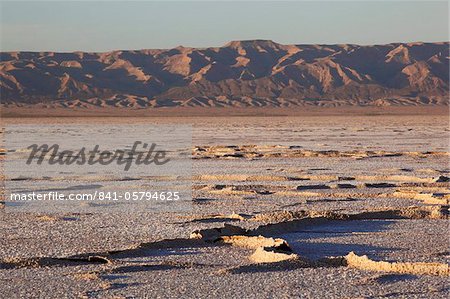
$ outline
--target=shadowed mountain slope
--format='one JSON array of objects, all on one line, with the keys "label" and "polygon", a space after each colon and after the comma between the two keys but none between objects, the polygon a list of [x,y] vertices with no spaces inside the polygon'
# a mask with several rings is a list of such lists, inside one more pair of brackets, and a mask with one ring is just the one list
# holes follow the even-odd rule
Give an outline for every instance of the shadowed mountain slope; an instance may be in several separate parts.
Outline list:
[{"label": "shadowed mountain slope", "polygon": [[203,49],[179,47],[167,50],[114,51],[103,53],[5,52],[1,54],[0,72],[1,98],[2,104],[8,106],[25,106],[37,104],[48,107],[174,107],[284,107],[314,105],[320,106],[415,105],[449,105],[449,43],[404,43],[369,46],[347,45],[282,45],[269,40],[232,41],[223,47]]}]

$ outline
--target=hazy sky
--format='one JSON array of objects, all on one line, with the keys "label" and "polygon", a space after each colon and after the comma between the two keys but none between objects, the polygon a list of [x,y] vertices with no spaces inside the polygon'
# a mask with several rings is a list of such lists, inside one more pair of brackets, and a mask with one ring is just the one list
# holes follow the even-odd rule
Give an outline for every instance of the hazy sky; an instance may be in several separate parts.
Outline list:
[{"label": "hazy sky", "polygon": [[65,1],[29,1],[1,1],[1,51],[21,50],[38,51],[48,50],[55,51],[104,51],[117,49],[171,48],[179,45],[197,47],[220,46],[232,40],[257,39],[270,39],[283,44],[335,43],[376,44],[395,42],[428,41],[449,41],[448,1],[435,2],[431,1],[355,1],[351,2],[335,1],[329,2],[283,1],[250,2],[238,1],[216,2],[208,1],[200,2],[186,1],[180,2],[168,1],[162,2],[150,1],[104,1],[100,2],[86,1],[69,2]]}]

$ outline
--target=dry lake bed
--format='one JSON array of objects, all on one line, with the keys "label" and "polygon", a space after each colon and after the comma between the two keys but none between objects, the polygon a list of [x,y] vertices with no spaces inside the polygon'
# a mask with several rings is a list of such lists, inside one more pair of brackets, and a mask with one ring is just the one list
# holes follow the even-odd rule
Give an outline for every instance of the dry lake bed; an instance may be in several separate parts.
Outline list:
[{"label": "dry lake bed", "polygon": [[[119,126],[123,125],[182,124],[192,125],[192,175],[174,178],[192,183],[192,201],[190,209],[178,212],[92,213],[36,213],[8,212],[5,203],[0,211],[0,297],[9,298],[168,298],[274,298],[302,297],[308,298],[449,298],[449,238],[448,203],[450,198],[449,133],[448,115],[435,115],[258,117],[100,118],[7,118],[2,121],[4,129],[13,124],[42,125],[80,124],[91,129],[99,125]],[[97,190],[109,190],[123,183],[123,178],[110,178],[99,174],[93,184]],[[152,177],[136,176],[125,180],[136,188],[151,181]],[[48,182],[66,180],[56,175],[48,178]],[[80,184],[76,180],[65,183],[75,186]]]}]

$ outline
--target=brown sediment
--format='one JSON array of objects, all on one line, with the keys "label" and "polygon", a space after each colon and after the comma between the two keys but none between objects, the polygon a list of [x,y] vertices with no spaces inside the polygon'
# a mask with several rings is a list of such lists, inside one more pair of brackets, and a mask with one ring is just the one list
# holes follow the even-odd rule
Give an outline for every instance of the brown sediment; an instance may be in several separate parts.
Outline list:
[{"label": "brown sediment", "polygon": [[289,245],[285,240],[278,238],[274,239],[274,238],[259,236],[252,236],[239,235],[235,236],[223,236],[219,238],[216,242],[223,244],[228,244],[234,246],[246,248],[251,249],[256,249],[253,254],[249,257],[251,261],[258,263],[271,263],[295,259],[299,258],[297,254],[293,253]]},{"label": "brown sediment", "polygon": [[290,252],[286,252],[273,247],[258,247],[253,254],[249,257],[251,261],[255,262],[256,263],[275,263],[283,261],[291,260],[295,260],[299,259],[298,255],[294,253]]},{"label": "brown sediment", "polygon": [[72,265],[89,264],[108,264],[112,262],[106,256],[94,255],[83,255],[81,256],[59,257],[44,257],[28,258],[24,259],[16,258],[5,259],[0,262],[0,269],[27,268],[37,268],[41,267],[62,266]]},{"label": "brown sediment", "polygon": [[[226,146],[196,146],[193,150],[192,154],[194,159],[236,159],[245,158],[249,159],[258,158],[306,158],[310,157],[337,158],[345,157],[348,158],[361,159],[385,157],[398,157],[403,156],[423,158],[434,156],[450,156],[450,153],[442,151],[426,151],[422,152],[416,151],[401,151],[397,152],[378,150],[380,151],[369,151],[355,150],[349,151],[327,150],[316,150],[298,149],[292,146],[272,145],[274,146],[252,145],[230,145]],[[403,180],[400,176],[398,179]]]},{"label": "brown sediment", "polygon": [[[223,215],[222,214],[210,215],[189,217],[188,218],[190,222],[207,222],[228,221],[243,221],[251,217],[250,215],[231,213],[233,214]],[[179,217],[182,218],[184,217]]]},{"label": "brown sediment", "polygon": [[234,236],[223,236],[219,238],[216,242],[227,244],[234,246],[242,247],[246,248],[253,249],[260,247],[278,247],[289,248],[289,246],[285,240],[277,238],[277,239],[267,237],[259,236],[252,236],[236,235]]},{"label": "brown sediment", "polygon": [[207,229],[199,230],[194,231],[190,236],[191,239],[201,239],[207,241],[214,241],[216,240],[222,236],[241,235],[246,233],[246,230],[238,226],[228,225],[230,224],[225,224],[224,227],[218,228]]},{"label": "brown sediment", "polygon": [[350,252],[345,258],[346,265],[351,268],[369,271],[373,271],[390,272],[406,274],[425,275],[435,275],[448,276],[450,273],[448,264],[438,263],[410,262],[397,262],[375,261],[369,259],[366,255],[362,256],[357,256],[354,252]]}]

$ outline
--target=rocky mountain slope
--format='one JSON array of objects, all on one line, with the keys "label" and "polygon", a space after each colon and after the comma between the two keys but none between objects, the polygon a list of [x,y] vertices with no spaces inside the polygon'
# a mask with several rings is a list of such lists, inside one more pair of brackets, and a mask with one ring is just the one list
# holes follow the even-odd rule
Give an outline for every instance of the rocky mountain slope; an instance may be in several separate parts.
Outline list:
[{"label": "rocky mountain slope", "polygon": [[370,46],[348,45],[284,45],[267,40],[233,41],[220,48],[189,48],[181,47],[165,50],[114,51],[104,53],[2,52],[0,67],[1,101],[4,106],[38,105],[48,107],[171,107],[175,106],[230,107],[285,107],[311,105],[325,106],[408,105],[449,105],[449,43],[402,43]]}]

